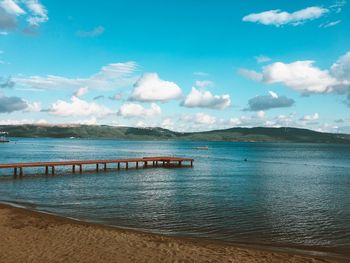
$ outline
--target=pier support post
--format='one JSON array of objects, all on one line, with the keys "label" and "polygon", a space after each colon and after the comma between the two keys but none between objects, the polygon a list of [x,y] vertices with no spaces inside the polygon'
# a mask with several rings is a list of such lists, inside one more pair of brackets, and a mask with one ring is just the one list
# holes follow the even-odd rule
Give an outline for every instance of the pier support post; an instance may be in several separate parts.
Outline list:
[{"label": "pier support post", "polygon": [[75,165],[73,165],[72,168],[72,172],[75,173]]},{"label": "pier support post", "polygon": [[191,161],[190,166],[193,167],[193,161]]},{"label": "pier support post", "polygon": [[139,163],[137,161],[136,163],[136,167],[138,170],[139,166]]},{"label": "pier support post", "polygon": [[144,168],[147,168],[148,166],[148,162],[146,160],[144,163]]},{"label": "pier support post", "polygon": [[16,179],[17,175],[17,168],[15,166],[14,171],[14,176]]},{"label": "pier support post", "polygon": [[49,170],[48,166],[45,166],[45,175],[48,175],[49,171]]},{"label": "pier support post", "polygon": [[156,165],[158,168],[158,161],[156,161]]},{"label": "pier support post", "polygon": [[178,164],[180,166],[182,166],[182,161],[179,161]]},{"label": "pier support post", "polygon": [[99,172],[99,164],[96,164],[96,172]]},{"label": "pier support post", "polygon": [[120,170],[120,162],[118,162],[117,165],[117,169]]},{"label": "pier support post", "polygon": [[23,177],[23,169],[24,168],[20,167],[20,177]]},{"label": "pier support post", "polygon": [[104,171],[108,170],[107,169],[107,165],[108,164],[104,163]]},{"label": "pier support post", "polygon": [[82,164],[80,164],[79,167],[79,172],[82,173]]},{"label": "pier support post", "polygon": [[55,174],[55,166],[52,166],[51,169],[52,176],[53,175]]},{"label": "pier support post", "polygon": [[155,167],[155,161],[153,161],[152,164],[153,167]]},{"label": "pier support post", "polygon": [[128,162],[126,162],[126,169],[128,169]]},{"label": "pier support post", "polygon": [[162,161],[162,166],[166,165],[165,164],[165,161]]}]

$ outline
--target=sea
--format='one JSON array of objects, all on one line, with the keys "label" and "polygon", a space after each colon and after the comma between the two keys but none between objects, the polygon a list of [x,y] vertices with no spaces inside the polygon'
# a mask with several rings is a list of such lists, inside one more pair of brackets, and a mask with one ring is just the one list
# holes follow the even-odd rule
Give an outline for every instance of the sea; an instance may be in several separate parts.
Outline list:
[{"label": "sea", "polygon": [[14,179],[10,169],[0,169],[0,202],[7,203],[31,209],[84,221],[166,235],[199,239],[258,247],[301,252],[316,255],[331,255],[350,259],[350,145],[342,144],[270,143],[246,142],[159,141],[134,141],[36,138],[32,139],[16,138],[9,143],[0,143],[0,163],[101,159],[115,159],[152,156],[174,156],[194,158],[194,167],[172,168],[165,167],[117,170],[115,164],[109,165],[107,171],[95,172],[95,166],[86,166],[83,173],[71,174],[71,168],[56,168],[56,175],[45,176],[43,168],[24,168],[25,176],[21,179]]}]

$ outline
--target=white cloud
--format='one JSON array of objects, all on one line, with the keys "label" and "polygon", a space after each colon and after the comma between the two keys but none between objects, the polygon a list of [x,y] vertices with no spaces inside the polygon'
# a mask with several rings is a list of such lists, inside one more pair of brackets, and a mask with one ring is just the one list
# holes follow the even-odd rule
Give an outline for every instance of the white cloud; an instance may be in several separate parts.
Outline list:
[{"label": "white cloud", "polygon": [[157,73],[146,73],[134,84],[134,88],[130,97],[130,100],[141,101],[167,101],[180,98],[182,94],[180,87],[176,83],[160,79]]},{"label": "white cloud", "polygon": [[115,112],[108,108],[100,105],[94,102],[89,102],[82,100],[76,96],[72,96],[70,102],[59,100],[52,104],[48,112],[53,115],[65,117],[76,116],[92,116],[90,115],[101,117],[115,113]]},{"label": "white cloud", "polygon": [[147,126],[147,125],[143,120],[142,122],[141,120],[137,122],[136,125],[137,128],[146,128]]},{"label": "white cloud", "polygon": [[340,23],[341,23],[341,20],[335,20],[337,21],[333,21],[329,22],[329,21],[320,25],[319,27],[323,28],[327,28],[335,26]]},{"label": "white cloud", "polygon": [[265,113],[265,112],[261,110],[262,111],[259,111],[255,114],[257,114],[257,117],[262,118],[264,118],[266,114]]},{"label": "white cloud", "polygon": [[306,115],[301,118],[302,121],[315,121],[319,120],[319,114],[317,113],[312,114],[314,115]]},{"label": "white cloud", "polygon": [[161,127],[165,129],[174,130],[175,126],[175,125],[174,121],[170,118],[167,118],[163,120],[161,124]]},{"label": "white cloud", "polygon": [[327,70],[321,70],[313,65],[315,61],[298,61],[288,64],[280,62],[274,63],[268,66],[263,69],[263,81],[270,84],[275,83],[281,83],[288,87],[294,89],[303,93],[324,93],[333,91],[333,86],[337,84],[337,80],[331,76]]},{"label": "white cloud", "polygon": [[331,74],[336,78],[339,80],[343,81],[347,81],[347,84],[350,85],[350,52],[347,52],[347,53],[338,59],[331,67]]},{"label": "white cloud", "polygon": [[18,15],[22,15],[26,13],[16,2],[17,1],[9,0],[2,0],[0,3],[0,5],[7,13],[18,16]]},{"label": "white cloud", "polygon": [[28,112],[40,112],[41,110],[41,103],[39,102],[32,102],[34,103],[27,102],[27,108],[23,111]]},{"label": "white cloud", "polygon": [[33,124],[39,124],[44,125],[42,124],[47,124],[47,121],[43,119],[36,120],[30,119],[16,119],[10,118],[12,119],[0,119],[0,125],[16,125]]},{"label": "white cloud", "polygon": [[126,86],[134,83],[136,79],[134,75],[133,75],[137,69],[138,66],[136,62],[131,61],[124,63],[113,63],[102,67],[100,71],[87,78],[68,78],[60,76],[50,75],[45,77],[41,76],[32,76],[28,77],[18,76],[12,79],[19,85],[25,86],[37,89],[59,89],[63,88],[68,89],[76,89],[82,87],[88,87],[89,89],[102,90],[109,90],[114,88]]},{"label": "white cloud", "polygon": [[[48,22],[48,13],[45,7],[37,0],[24,0],[20,1],[12,0],[2,0],[0,3],[0,8],[6,12],[10,16],[12,16],[13,24],[12,29],[14,29],[17,25],[16,21],[16,17],[21,16],[25,16],[28,23],[29,27],[36,27],[43,23]],[[11,17],[7,17],[8,22]]]},{"label": "white cloud", "polygon": [[29,10],[31,11],[31,16],[28,17],[27,20],[30,26],[38,26],[38,25],[47,21],[48,21],[48,17],[46,8],[37,0],[25,0],[24,2]]},{"label": "white cloud", "polygon": [[213,87],[215,86],[214,82],[209,80],[197,80],[195,83],[196,86],[200,88]]},{"label": "white cloud", "polygon": [[103,26],[98,26],[93,29],[94,30],[88,31],[79,31],[75,34],[77,34],[77,36],[82,37],[96,37],[104,33],[105,29]]},{"label": "white cloud", "polygon": [[271,58],[268,57],[264,55],[258,55],[260,56],[256,56],[255,58],[258,63],[263,63],[271,61]]},{"label": "white cloud", "polygon": [[208,125],[212,125],[216,123],[217,119],[213,116],[207,114],[205,113],[199,112],[193,115],[183,115],[180,117],[180,121],[185,122],[192,124],[203,125],[207,126]]},{"label": "white cloud", "polygon": [[272,91],[269,91],[270,96],[275,99],[279,98],[278,97],[278,94]]},{"label": "white cloud", "polygon": [[[260,80],[262,82],[269,84],[273,84],[278,83],[295,90],[303,94],[322,93],[329,93],[333,92],[341,94],[348,93],[350,92],[350,51],[337,60],[331,67],[330,70],[323,70],[313,65],[316,62],[309,60],[301,61],[297,61],[290,63],[276,62],[264,67],[263,68],[262,73],[246,70],[248,72],[254,72],[253,76],[246,74],[246,77],[256,80]],[[259,77],[260,78],[254,77],[254,74]]]},{"label": "white cloud", "polygon": [[238,70],[238,73],[242,76],[255,81],[259,82],[261,81],[263,76],[259,73],[253,70],[250,70],[242,68]]},{"label": "white cloud", "polygon": [[93,117],[89,119],[79,120],[74,122],[74,123],[84,125],[98,125],[98,122],[96,117]]},{"label": "white cloud", "polygon": [[313,6],[290,13],[278,9],[274,10],[271,10],[259,13],[253,13],[243,17],[243,21],[248,22],[261,23],[259,24],[277,26],[277,27],[288,24],[294,25],[294,26],[302,24],[308,21],[316,19],[320,17],[329,12],[329,10],[321,7]]},{"label": "white cloud", "polygon": [[216,118],[207,114],[203,113],[196,113],[195,116],[195,120],[194,118],[195,123],[207,125],[211,125],[215,123],[216,122]]},{"label": "white cloud", "polygon": [[87,94],[88,92],[88,87],[80,87],[74,94],[74,96],[79,97],[81,97]]},{"label": "white cloud", "polygon": [[118,112],[118,115],[125,117],[137,117],[141,118],[148,117],[152,117],[157,116],[161,114],[161,108],[156,104],[155,103],[151,103],[151,107],[149,109],[145,108],[141,105],[136,103],[126,103],[121,106]]},{"label": "white cloud", "polygon": [[211,92],[207,91],[203,91],[199,90],[194,87],[193,87],[191,91],[184,100],[181,105],[192,108],[194,107],[205,108],[217,109],[221,110],[225,109],[231,105],[231,100],[229,95],[227,94],[219,96],[220,95],[213,95]]}]

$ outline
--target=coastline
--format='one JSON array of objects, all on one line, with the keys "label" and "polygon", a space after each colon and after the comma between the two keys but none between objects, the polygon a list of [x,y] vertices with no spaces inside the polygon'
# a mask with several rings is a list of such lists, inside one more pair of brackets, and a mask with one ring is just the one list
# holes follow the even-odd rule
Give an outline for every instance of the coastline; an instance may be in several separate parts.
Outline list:
[{"label": "coastline", "polygon": [[282,251],[275,251],[247,246],[232,245],[213,241],[213,242],[197,239],[188,238],[170,237],[157,234],[146,233],[135,230],[129,230],[80,221],[40,212],[30,210],[0,203],[0,262],[21,262],[29,260],[33,262],[124,262],[172,262],[176,261],[185,262],[307,262],[347,262],[346,260],[320,256],[311,256]]}]

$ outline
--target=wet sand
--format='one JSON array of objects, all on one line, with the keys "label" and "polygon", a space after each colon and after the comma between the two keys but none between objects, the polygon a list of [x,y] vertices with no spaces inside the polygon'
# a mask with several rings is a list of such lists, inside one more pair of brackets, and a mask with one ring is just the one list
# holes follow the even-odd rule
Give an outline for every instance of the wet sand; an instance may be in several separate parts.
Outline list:
[{"label": "wet sand", "polygon": [[275,252],[235,246],[206,241],[182,238],[177,238],[145,233],[129,230],[124,230],[100,225],[81,222],[60,217],[8,206],[0,204],[0,262],[237,262],[241,263],[248,262],[324,262],[341,262],[330,259],[312,257],[282,252]]}]

